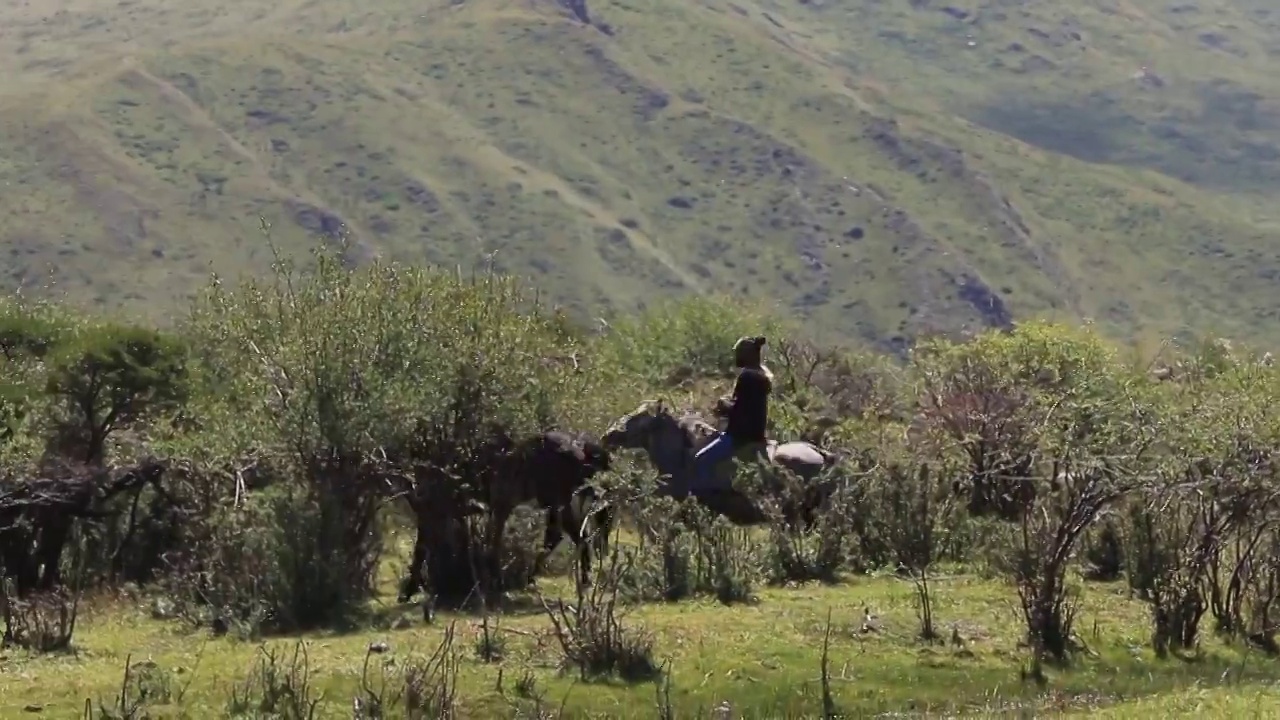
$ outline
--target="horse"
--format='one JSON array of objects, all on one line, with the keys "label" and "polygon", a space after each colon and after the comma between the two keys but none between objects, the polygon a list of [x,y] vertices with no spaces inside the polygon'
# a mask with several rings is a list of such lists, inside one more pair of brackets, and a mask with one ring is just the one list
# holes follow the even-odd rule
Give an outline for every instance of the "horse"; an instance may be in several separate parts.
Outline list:
[{"label": "horse", "polygon": [[[167,465],[161,461],[150,459],[117,475],[111,468],[68,464],[47,466],[50,471],[59,473],[56,477],[24,480],[6,488],[0,497],[0,577],[14,581],[17,594],[22,598],[34,591],[48,591],[62,585],[62,557],[76,521],[104,519],[115,515],[105,506],[114,497],[125,492],[141,492],[142,486],[149,486],[165,499],[173,502],[161,483]],[[120,544],[122,549],[133,539],[134,529],[132,525]],[[112,563],[112,571],[118,571],[119,550]]]},{"label": "horse", "polygon": [[[457,504],[461,515],[472,515],[487,512],[490,516],[486,529],[485,544],[495,563],[500,556],[505,527],[516,507],[529,504],[546,511],[547,517],[542,550],[536,560],[535,567],[540,569],[546,558],[566,536],[577,546],[580,558],[579,569],[584,582],[590,570],[591,551],[604,552],[614,518],[613,509],[591,482],[596,474],[610,470],[611,460],[610,452],[597,441],[560,431],[548,431],[513,440],[505,436],[495,437],[480,454],[491,456],[482,463],[480,496]],[[419,527],[409,574],[402,581],[399,602],[406,602],[423,586],[422,569],[429,550],[432,524],[440,522],[434,513],[418,511]]]},{"label": "horse", "polygon": [[[535,574],[540,573],[547,557],[567,535],[578,551],[580,579],[585,583],[589,577],[592,551],[604,554],[614,519],[614,508],[604,499],[600,490],[592,481],[597,474],[611,470],[611,454],[598,442],[584,435],[573,436],[559,431],[549,431],[519,443],[508,458],[515,461],[500,474],[515,481],[508,483],[508,489],[514,491],[506,503],[494,501],[492,488],[490,507],[501,507],[507,515],[500,520],[503,527],[498,527],[498,514],[494,515],[494,541],[500,544],[506,520],[518,505],[531,503],[548,512],[542,549],[535,562]],[[511,497],[526,497],[524,502],[511,502]],[[501,548],[496,544],[495,553]]]},{"label": "horse", "polygon": [[[717,429],[695,414],[674,415],[664,401],[645,401],[633,412],[623,416],[613,423],[601,439],[603,447],[611,450],[632,449],[644,450],[658,472],[669,479],[663,492],[679,499],[689,495],[694,472],[693,456],[716,436]],[[805,498],[797,507],[789,503],[782,509],[788,523],[812,524],[814,511],[830,496],[833,486],[828,482],[816,482],[820,475],[835,465],[839,458],[809,442],[799,441],[779,443],[770,440],[763,445],[745,448],[737,456],[763,456],[766,467],[791,471],[806,487]],[[768,519],[756,507],[731,509],[706,496],[698,500],[740,525],[758,524]],[[735,464],[732,458],[716,466],[723,480],[731,480]],[[719,499],[742,499],[741,494],[734,491]],[[722,482],[728,488],[732,482]]]}]

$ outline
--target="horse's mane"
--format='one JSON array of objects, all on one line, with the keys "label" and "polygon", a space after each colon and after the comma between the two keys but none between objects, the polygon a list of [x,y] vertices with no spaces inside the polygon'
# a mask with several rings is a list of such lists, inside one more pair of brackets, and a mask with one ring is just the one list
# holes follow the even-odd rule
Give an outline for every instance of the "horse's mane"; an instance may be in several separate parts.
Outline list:
[{"label": "horse's mane", "polygon": [[705,420],[700,414],[691,411],[685,413],[677,419],[679,425],[688,433],[700,435],[704,436],[714,434],[718,430],[715,426]]},{"label": "horse's mane", "polygon": [[611,469],[612,465],[611,453],[593,436],[585,433],[580,433],[577,440],[581,446],[585,459],[596,471],[607,471]]},{"label": "horse's mane", "polygon": [[714,435],[718,430],[714,425],[708,422],[701,414],[689,409],[674,409],[669,402],[658,401],[650,405],[658,415],[665,415],[672,420],[681,431],[689,447],[695,446],[698,439]]},{"label": "horse's mane", "polygon": [[647,414],[657,417],[664,417],[684,428],[686,427],[703,426],[710,427],[701,414],[693,410],[678,406],[668,398],[659,398],[642,402],[633,415]]}]

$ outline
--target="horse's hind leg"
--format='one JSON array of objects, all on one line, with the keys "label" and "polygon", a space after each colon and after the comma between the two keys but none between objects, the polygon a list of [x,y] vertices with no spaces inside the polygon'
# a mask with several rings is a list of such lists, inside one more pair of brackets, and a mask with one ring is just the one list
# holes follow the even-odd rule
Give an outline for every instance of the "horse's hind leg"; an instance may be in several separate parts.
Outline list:
[{"label": "horse's hind leg", "polygon": [[513,509],[505,506],[491,507],[491,513],[485,535],[485,566],[488,577],[484,578],[475,578],[476,582],[482,585],[486,604],[491,602],[487,592],[492,589],[501,589],[504,584],[502,560],[503,556],[505,528]]},{"label": "horse's hind leg", "polygon": [[427,527],[420,517],[417,524],[416,537],[412,557],[409,569],[401,584],[398,601],[402,603],[408,602],[418,590],[423,589],[423,579],[422,574],[427,558],[428,544]]}]

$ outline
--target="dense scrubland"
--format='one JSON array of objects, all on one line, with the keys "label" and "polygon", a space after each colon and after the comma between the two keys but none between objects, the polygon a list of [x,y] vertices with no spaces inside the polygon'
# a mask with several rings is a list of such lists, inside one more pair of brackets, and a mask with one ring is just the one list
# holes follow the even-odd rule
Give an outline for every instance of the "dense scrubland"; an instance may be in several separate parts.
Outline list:
[{"label": "dense scrubland", "polygon": [[[166,330],[71,312],[56,304],[9,298],[0,312],[3,493],[0,497],[0,549],[6,578],[0,707],[62,717],[755,717],[1106,710],[1127,716],[1191,711],[1235,716],[1274,707],[1263,691],[1276,672],[1276,602],[1280,594],[1280,421],[1270,409],[1280,381],[1270,359],[1219,340],[1194,347],[1118,347],[1086,328],[1036,324],[964,338],[920,340],[905,361],[829,346],[736,300],[698,298],[655,306],[632,319],[584,328],[505,277],[375,263],[353,272],[324,252],[303,271],[282,260],[270,281],[210,282],[184,319]],[[662,496],[647,460],[621,453],[596,481],[619,513],[608,550],[597,555],[585,582],[573,580],[574,554],[560,551],[542,577],[531,578],[542,529],[537,512],[522,512],[507,529],[498,576],[485,575],[484,515],[450,514],[413,498],[474,493],[493,469],[489,440],[555,428],[599,434],[645,399],[705,412],[728,387],[732,341],[749,332],[767,334],[776,383],[772,435],[807,438],[839,454],[835,492],[812,527],[737,527],[701,507]],[[457,528],[474,581],[466,592],[433,592],[416,604],[394,601],[409,535],[422,524]],[[759,500],[774,509],[795,489],[786,485]],[[743,493],[759,492],[753,470],[742,469]]]}]

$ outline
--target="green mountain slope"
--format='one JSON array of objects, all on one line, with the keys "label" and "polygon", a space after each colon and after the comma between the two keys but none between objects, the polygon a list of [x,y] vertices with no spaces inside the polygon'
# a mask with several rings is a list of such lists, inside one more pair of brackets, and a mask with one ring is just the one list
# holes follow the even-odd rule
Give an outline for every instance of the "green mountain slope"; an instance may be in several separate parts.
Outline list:
[{"label": "green mountain slope", "polygon": [[1079,2],[1021,1],[588,0],[589,23],[575,16],[566,0],[304,0],[195,3],[173,0],[67,0],[0,9],[0,213],[6,284],[39,288],[51,279],[74,298],[159,315],[174,307],[209,272],[264,271],[273,257],[257,226],[261,214],[288,252],[343,233],[353,263],[375,256],[496,268],[528,276],[557,299],[593,317],[690,290],[741,292],[798,314],[826,334],[894,346],[924,331],[995,325],[1033,315],[1095,318],[1117,333],[1219,332],[1280,341],[1280,226],[1269,203],[1280,183],[1280,81],[1272,68],[1280,50],[1280,15],[1257,0]]}]

